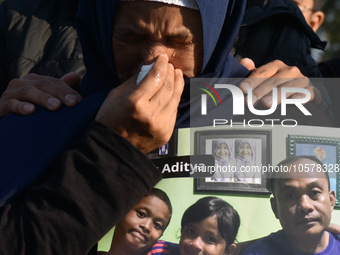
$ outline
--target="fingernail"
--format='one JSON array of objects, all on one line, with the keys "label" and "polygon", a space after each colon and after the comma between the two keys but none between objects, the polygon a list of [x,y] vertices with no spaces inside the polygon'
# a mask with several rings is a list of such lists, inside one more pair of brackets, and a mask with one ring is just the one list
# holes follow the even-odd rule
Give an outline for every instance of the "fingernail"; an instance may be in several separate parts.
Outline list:
[{"label": "fingernail", "polygon": [[183,73],[181,69],[175,69],[177,73],[178,72],[179,75],[182,76],[183,76]]},{"label": "fingernail", "polygon": [[252,103],[254,106],[257,101],[259,99],[254,95],[252,95]]},{"label": "fingernail", "polygon": [[264,102],[269,106],[273,105],[272,104],[272,97],[270,96],[263,98],[263,102]]},{"label": "fingernail", "polygon": [[240,85],[240,87],[241,87],[245,89],[251,88],[250,84],[246,82],[242,82]]},{"label": "fingernail", "polygon": [[47,102],[48,106],[52,109],[57,109],[60,105],[61,104],[59,100],[55,98],[49,98]]},{"label": "fingernail", "polygon": [[169,58],[167,54],[162,54],[163,57],[166,58],[167,61],[169,61]]},{"label": "fingernail", "polygon": [[76,104],[77,100],[77,97],[76,96],[71,94],[67,94],[65,97],[65,101],[66,105],[72,105]]},{"label": "fingernail", "polygon": [[24,104],[23,108],[24,112],[29,113],[33,112],[35,107],[33,106],[35,105],[29,104]]},{"label": "fingernail", "polygon": [[290,97],[293,99],[300,99],[305,98],[299,94],[295,94]]}]

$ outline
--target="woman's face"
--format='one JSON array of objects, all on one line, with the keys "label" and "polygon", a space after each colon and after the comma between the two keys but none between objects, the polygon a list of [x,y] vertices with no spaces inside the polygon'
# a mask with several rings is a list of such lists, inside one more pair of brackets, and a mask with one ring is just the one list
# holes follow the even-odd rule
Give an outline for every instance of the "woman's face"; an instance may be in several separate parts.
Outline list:
[{"label": "woman's face", "polygon": [[230,153],[228,147],[225,143],[220,143],[216,149],[216,156],[222,159],[228,157]]},{"label": "woman's face", "polygon": [[202,30],[200,15],[198,11],[183,7],[161,3],[141,1],[133,1],[131,2],[118,2],[117,12],[115,16],[113,34],[112,40],[113,44],[113,51],[115,66],[119,77],[122,82],[126,80],[138,72],[143,64],[151,64],[159,55],[164,53],[169,56],[169,62],[173,64],[175,68],[181,69],[185,77],[192,77],[197,75],[201,72],[203,55]]},{"label": "woman's face", "polygon": [[197,254],[202,255],[218,255],[227,254],[226,251],[227,244],[226,242],[219,233],[218,228],[218,224],[216,215],[213,215],[199,222],[191,223],[188,224],[183,227],[181,233],[181,237],[179,245],[180,253],[182,255],[193,255]]},{"label": "woman's face", "polygon": [[168,207],[164,201],[154,196],[146,196],[138,203],[129,212],[117,225],[114,234],[118,241],[127,247],[127,249],[132,250],[137,253],[149,250],[157,241],[163,233],[171,217]]},{"label": "woman's face", "polygon": [[251,157],[252,153],[252,150],[250,145],[248,145],[250,144],[246,142],[244,143],[243,143],[239,149],[238,154],[240,156],[243,158],[246,158]]}]

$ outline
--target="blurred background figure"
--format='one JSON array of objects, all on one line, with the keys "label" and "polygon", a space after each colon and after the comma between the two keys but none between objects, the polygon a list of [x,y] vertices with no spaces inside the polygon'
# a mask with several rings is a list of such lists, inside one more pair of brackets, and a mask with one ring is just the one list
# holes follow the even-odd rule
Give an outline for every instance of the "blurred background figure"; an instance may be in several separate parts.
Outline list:
[{"label": "blurred background figure", "polygon": [[85,70],[82,51],[75,26],[75,16],[78,4],[78,0],[65,0],[55,1],[33,0],[3,0],[0,6],[0,94],[4,91],[11,79],[23,77],[29,73],[34,73],[59,78],[70,72],[75,72],[80,76],[85,75]]},{"label": "blurred background figure", "polygon": [[247,57],[252,59],[257,67],[274,60],[278,59],[290,66],[297,66],[306,77],[322,77],[311,54],[311,47],[316,49],[325,50],[326,42],[322,41],[309,24],[312,24],[316,30],[322,23],[324,16],[321,11],[317,11],[312,15],[310,7],[301,2],[301,6],[308,17],[309,23],[305,19],[304,15],[296,3],[291,0],[286,1],[280,0],[261,1],[257,0],[250,0],[245,14],[239,36],[235,45],[235,55],[239,57]]}]

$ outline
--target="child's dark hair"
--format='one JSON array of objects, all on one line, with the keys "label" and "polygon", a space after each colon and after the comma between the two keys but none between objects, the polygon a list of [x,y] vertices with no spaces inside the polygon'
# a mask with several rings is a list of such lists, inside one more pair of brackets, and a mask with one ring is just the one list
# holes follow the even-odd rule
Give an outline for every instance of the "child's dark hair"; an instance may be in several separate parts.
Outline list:
[{"label": "child's dark hair", "polygon": [[199,222],[211,216],[216,215],[217,219],[218,227],[218,232],[226,242],[227,246],[234,243],[240,224],[240,220],[239,216],[237,212],[230,204],[219,198],[215,197],[205,197],[200,199],[192,205],[184,212],[181,223],[182,228],[190,223],[194,223]]},{"label": "child's dark hair", "polygon": [[158,198],[164,202],[167,206],[169,210],[171,216],[172,214],[172,205],[170,200],[168,196],[163,190],[156,188],[152,188],[151,191],[145,196],[154,196]]}]

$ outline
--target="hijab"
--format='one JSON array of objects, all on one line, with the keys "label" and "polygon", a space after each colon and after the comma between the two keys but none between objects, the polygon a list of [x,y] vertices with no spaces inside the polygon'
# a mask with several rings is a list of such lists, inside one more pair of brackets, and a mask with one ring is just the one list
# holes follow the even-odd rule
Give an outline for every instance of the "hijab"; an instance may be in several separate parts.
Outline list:
[{"label": "hijab", "polygon": [[[236,140],[235,143],[235,157],[237,161],[238,162],[242,165],[248,166],[253,164],[255,159],[255,154],[254,156],[255,149],[255,145],[253,141],[249,140]],[[241,148],[244,144],[247,144],[249,147],[251,151],[251,155],[245,158],[240,155],[239,152]]]},{"label": "hijab", "polygon": [[[82,46],[87,72],[82,82],[82,92],[87,97],[74,107],[62,107],[58,112],[51,112],[38,107],[35,114],[31,116],[8,115],[0,120],[0,145],[2,178],[0,178],[0,206],[9,201],[11,197],[23,191],[27,186],[31,185],[41,179],[51,167],[54,160],[88,128],[105,98],[109,90],[120,85],[117,73],[115,69],[112,54],[111,40],[112,24],[115,7],[115,0],[80,0],[77,15],[78,33]],[[216,1],[196,0],[197,5],[201,15],[203,30],[203,43],[204,51],[202,71],[200,77],[243,77],[249,72],[243,67],[231,56],[230,52],[241,23],[246,2],[245,0],[220,0]],[[177,127],[188,126],[190,99],[188,95],[189,83],[188,79],[179,108]]]},{"label": "hijab", "polygon": [[[227,165],[227,163],[230,163],[232,152],[231,148],[230,150],[230,145],[228,144],[226,140],[213,140],[212,143],[212,153],[216,161],[218,161],[220,165]],[[225,144],[228,150],[228,154],[226,158],[221,158],[218,156],[217,155],[217,151],[221,145]],[[227,157],[228,161],[226,159]]]}]

